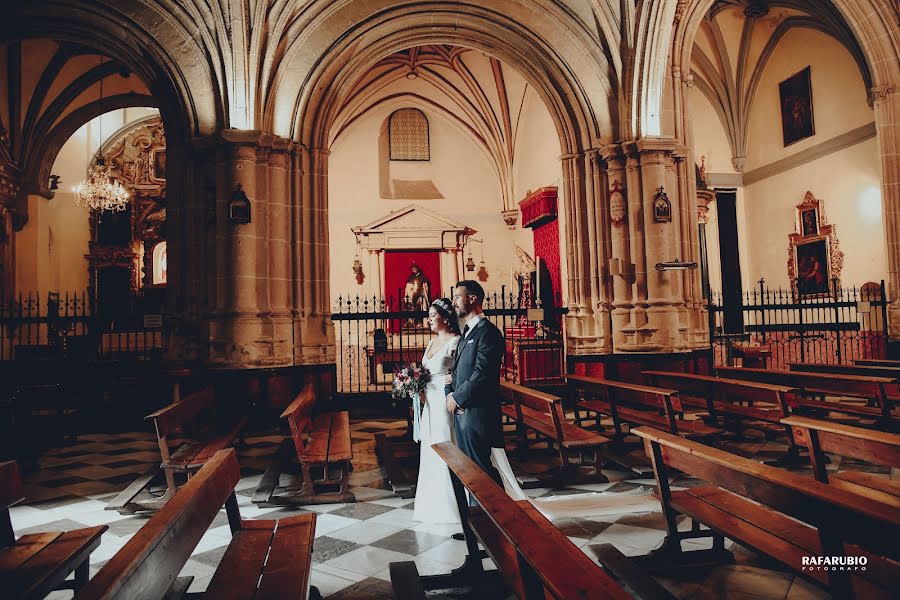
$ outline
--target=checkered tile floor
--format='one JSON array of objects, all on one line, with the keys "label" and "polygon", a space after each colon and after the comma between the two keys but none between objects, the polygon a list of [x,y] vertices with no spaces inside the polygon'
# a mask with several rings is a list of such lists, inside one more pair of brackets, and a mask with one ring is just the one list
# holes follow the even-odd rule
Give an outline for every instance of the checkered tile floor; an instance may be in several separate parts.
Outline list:
[{"label": "checkered tile floor", "polygon": [[[250,436],[239,454],[243,476],[237,488],[243,518],[278,518],[310,511],[319,512],[311,580],[326,597],[336,599],[391,598],[388,563],[414,559],[421,574],[444,573],[462,564],[465,553],[464,543],[450,539],[459,526],[432,526],[412,521],[414,500],[395,497],[374,452],[374,435],[380,431],[405,429],[404,421],[372,419],[352,423],[354,470],[350,480],[358,503],[309,506],[289,509],[255,507],[249,500],[271,456],[282,440],[280,435]],[[110,527],[91,559],[92,576],[146,521],[148,516],[123,516],[103,508],[116,493],[159,460],[155,438],[150,433],[132,432],[113,435],[81,435],[76,443],[47,452],[40,460],[40,470],[26,479],[26,503],[11,509],[16,535],[54,530],[64,530],[106,523]],[[737,564],[719,567],[678,580],[659,580],[681,598],[731,598],[788,599],[828,597],[821,590],[782,570],[755,553],[727,542],[736,555]],[[593,559],[588,544],[611,543],[628,555],[644,554],[663,542],[665,527],[661,513],[565,519],[554,523]],[[195,576],[191,591],[205,590],[231,536],[223,510],[204,536],[181,574]],[[606,470],[612,483],[570,487],[563,490],[537,489],[527,490],[532,497],[608,490],[621,493],[641,485],[654,485],[652,480],[636,479],[633,472]],[[728,450],[762,460],[779,456],[785,446],[759,438],[725,445]],[[542,471],[553,462],[550,455],[521,464],[509,453],[517,473]],[[460,590],[431,596],[437,598],[477,597]],[[689,487],[697,480],[675,480],[674,486]],[[72,592],[54,592],[53,598],[69,598]],[[709,543],[699,539],[685,544],[700,547]],[[828,468],[837,469],[842,465],[836,456]],[[679,526],[688,528],[690,523],[685,519]]]}]

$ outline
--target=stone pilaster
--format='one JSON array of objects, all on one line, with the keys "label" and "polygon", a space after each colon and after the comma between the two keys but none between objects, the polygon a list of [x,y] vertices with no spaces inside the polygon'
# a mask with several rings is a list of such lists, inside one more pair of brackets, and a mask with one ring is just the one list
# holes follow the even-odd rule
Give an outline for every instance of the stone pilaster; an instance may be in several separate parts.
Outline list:
[{"label": "stone pilaster", "polygon": [[331,364],[335,363],[335,336],[329,297],[329,268],[327,186],[328,162],[329,150],[300,147],[295,154],[293,164],[293,179],[297,185],[294,195],[294,294],[292,310],[294,325],[294,364],[312,365]]},{"label": "stone pilaster", "polygon": [[897,301],[900,296],[900,151],[898,131],[900,127],[900,97],[894,83],[877,85],[870,90],[869,98],[874,110],[879,155],[881,163],[881,187],[888,270],[888,298],[893,301],[888,308],[888,324],[890,338],[894,341],[900,341],[900,305]]}]

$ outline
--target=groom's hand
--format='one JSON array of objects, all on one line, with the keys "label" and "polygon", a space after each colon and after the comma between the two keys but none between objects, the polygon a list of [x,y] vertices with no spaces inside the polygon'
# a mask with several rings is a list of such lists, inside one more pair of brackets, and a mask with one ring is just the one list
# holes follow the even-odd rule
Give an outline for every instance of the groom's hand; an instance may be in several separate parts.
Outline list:
[{"label": "groom's hand", "polygon": [[452,393],[447,395],[447,403],[446,401],[448,411],[452,414],[455,413],[458,408]]}]

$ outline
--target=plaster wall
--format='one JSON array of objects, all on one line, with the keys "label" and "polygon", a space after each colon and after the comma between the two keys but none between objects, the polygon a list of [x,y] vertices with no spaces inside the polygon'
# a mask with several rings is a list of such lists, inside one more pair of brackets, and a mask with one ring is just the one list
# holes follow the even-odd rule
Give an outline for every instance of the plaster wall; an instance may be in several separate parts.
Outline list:
[{"label": "plaster wall", "polygon": [[[484,150],[464,131],[425,104],[401,99],[379,105],[354,122],[333,143],[329,160],[329,213],[331,292],[332,302],[340,296],[372,295],[377,293],[367,256],[359,255],[367,278],[362,286],[357,284],[352,268],[356,243],[350,227],[364,225],[390,212],[414,203],[477,230],[473,237],[484,240],[483,257],[490,277],[483,284],[488,292],[499,291],[502,285],[509,287],[513,268],[517,265],[513,245],[517,244],[533,255],[532,230],[520,228],[520,219],[515,230],[509,230],[501,216],[502,204],[499,180]],[[430,169],[420,165],[419,172],[429,172],[433,183],[445,198],[434,200],[381,199],[379,192],[378,142],[384,123],[393,110],[405,106],[415,106],[424,112],[429,121],[431,150]],[[525,104],[519,126],[515,166],[515,192],[517,200],[525,197],[525,191],[560,183],[559,142],[548,113],[538,99],[531,97]],[[482,257],[480,244],[474,243],[470,245],[476,268]],[[468,273],[460,266],[461,277],[475,278],[476,273]],[[447,288],[448,274],[442,273],[443,288]]]},{"label": "plaster wall", "polygon": [[[737,202],[743,290],[755,289],[760,278],[765,278],[767,287],[788,287],[788,235],[795,231],[795,208],[808,190],[824,202],[826,219],[835,225],[845,259],[841,280],[843,285],[858,286],[869,281],[880,281],[887,273],[877,142],[869,139],[738,188]],[[751,111],[745,174],[873,122],[873,113],[866,103],[866,92],[857,66],[848,52],[830,37],[812,30],[795,29],[786,34],[773,53],[762,76]],[[808,65],[811,69],[815,135],[788,146],[783,145],[778,84]],[[695,88],[690,95],[696,157],[706,156],[707,172],[734,173],[730,163],[731,153],[724,127],[707,99]],[[711,288],[721,290],[721,266],[719,262],[718,227],[713,203],[707,230]]]}]

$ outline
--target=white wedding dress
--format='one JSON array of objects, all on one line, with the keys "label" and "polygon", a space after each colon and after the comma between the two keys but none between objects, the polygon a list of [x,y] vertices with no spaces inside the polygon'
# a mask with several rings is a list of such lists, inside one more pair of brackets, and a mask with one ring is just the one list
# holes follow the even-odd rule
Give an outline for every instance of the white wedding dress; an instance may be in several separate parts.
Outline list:
[{"label": "white wedding dress", "polygon": [[421,361],[431,374],[426,390],[426,403],[418,414],[418,399],[413,400],[414,415],[413,436],[420,444],[420,459],[413,520],[431,524],[460,523],[460,518],[453,490],[448,467],[432,448],[432,444],[453,440],[454,416],[446,409],[446,396],[444,392],[444,378],[452,367],[459,338],[455,337],[429,359],[428,355],[434,342],[430,342]]},{"label": "white wedding dress", "polygon": [[[431,524],[460,523],[460,518],[447,465],[432,448],[432,444],[454,440],[454,416],[447,411],[444,389],[444,377],[452,366],[459,337],[449,342],[432,357],[428,357],[433,341],[427,347],[422,362],[432,375],[426,390],[426,405],[419,410],[419,400],[413,401],[414,415],[413,438],[420,443],[420,459],[413,520]],[[491,448],[491,461],[500,473],[505,491],[514,500],[528,500],[551,521],[566,518],[660,511],[660,503],[650,495],[650,490],[643,488],[624,493],[580,493],[532,499],[525,494],[514,473],[503,448]]]}]

